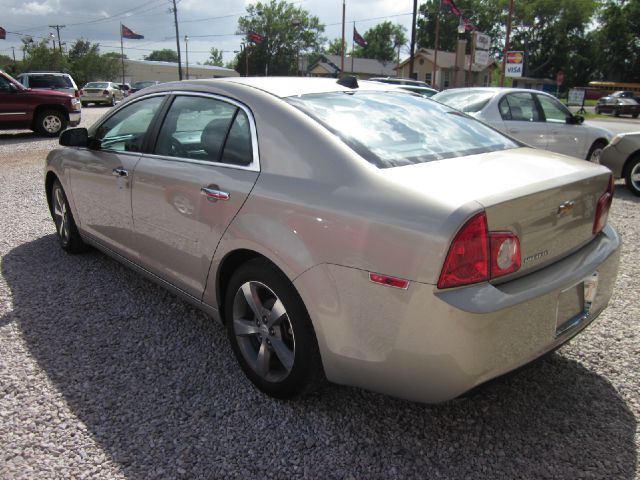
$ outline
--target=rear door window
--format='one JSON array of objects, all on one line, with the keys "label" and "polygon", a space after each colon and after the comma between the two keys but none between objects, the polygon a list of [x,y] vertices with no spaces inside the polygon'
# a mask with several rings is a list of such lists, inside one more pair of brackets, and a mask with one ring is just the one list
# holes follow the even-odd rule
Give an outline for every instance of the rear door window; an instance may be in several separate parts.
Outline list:
[{"label": "rear door window", "polygon": [[164,120],[159,134],[154,153],[159,155],[246,166],[252,162],[253,157],[252,140],[248,115],[239,107],[219,99],[194,96],[179,96],[173,102]]},{"label": "rear door window", "polygon": [[503,120],[536,122],[541,120],[538,108],[533,97],[530,93],[519,92],[505,95],[506,96],[499,101],[499,110]]}]

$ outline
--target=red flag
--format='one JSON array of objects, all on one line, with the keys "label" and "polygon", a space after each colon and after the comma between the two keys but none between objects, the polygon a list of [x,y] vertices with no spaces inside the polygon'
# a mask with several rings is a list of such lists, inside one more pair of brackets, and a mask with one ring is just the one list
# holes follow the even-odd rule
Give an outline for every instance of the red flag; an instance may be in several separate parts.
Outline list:
[{"label": "red flag", "polygon": [[461,15],[461,12],[455,4],[453,0],[443,0],[443,4],[449,7],[451,11],[454,15],[459,16]]},{"label": "red flag", "polygon": [[265,38],[264,36],[252,31],[247,33],[247,37],[249,41],[255,43],[253,44],[259,45],[264,42]]},{"label": "red flag", "polygon": [[0,39],[6,39],[6,30],[4,28],[0,27]]},{"label": "red flag", "polygon": [[469,19],[464,18],[463,20],[465,29],[465,31],[472,31],[476,30],[476,28],[471,22]]},{"label": "red flag", "polygon": [[363,48],[367,46],[367,43],[365,39],[359,34],[354,25],[353,35],[353,39],[356,44]]},{"label": "red flag", "polygon": [[122,24],[121,25],[121,35],[123,38],[132,39],[144,39],[144,36],[136,33],[129,28]]}]

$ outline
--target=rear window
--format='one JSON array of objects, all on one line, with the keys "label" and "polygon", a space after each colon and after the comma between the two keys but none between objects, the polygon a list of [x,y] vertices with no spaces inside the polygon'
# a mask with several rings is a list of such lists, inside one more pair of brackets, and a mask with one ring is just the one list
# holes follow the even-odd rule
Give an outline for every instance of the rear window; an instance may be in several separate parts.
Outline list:
[{"label": "rear window", "polygon": [[433,99],[439,102],[461,111],[468,113],[474,113],[482,110],[495,94],[494,92],[482,90],[463,90],[459,91],[455,90],[448,90],[450,91],[441,92],[435,95]]},{"label": "rear window", "polygon": [[61,75],[29,75],[29,87],[34,88],[74,88],[69,78]]},{"label": "rear window", "polygon": [[84,87],[87,88],[102,88],[102,89],[110,87],[108,82],[90,82]]},{"label": "rear window", "polygon": [[337,92],[290,97],[285,100],[305,112],[337,135],[358,154],[380,168],[392,167],[515,148],[520,146],[498,132],[471,118],[445,106],[421,97],[398,92],[360,92]]}]

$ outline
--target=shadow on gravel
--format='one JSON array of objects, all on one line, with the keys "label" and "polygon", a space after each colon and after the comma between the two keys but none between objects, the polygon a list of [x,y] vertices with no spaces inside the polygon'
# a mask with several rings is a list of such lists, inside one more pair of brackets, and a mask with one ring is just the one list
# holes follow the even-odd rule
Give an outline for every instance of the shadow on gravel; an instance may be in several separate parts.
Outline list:
[{"label": "shadow on gravel", "polygon": [[32,131],[18,131],[9,133],[6,132],[0,133],[0,144],[7,145],[18,144],[22,144],[46,140],[51,140],[51,137],[45,137],[36,133]]},{"label": "shadow on gravel", "polygon": [[12,291],[14,309],[9,320],[17,322],[31,353],[97,442],[129,478],[361,478],[372,479],[407,478],[634,478],[636,469],[635,435],[637,422],[609,381],[557,353],[514,375],[492,383],[469,397],[436,406],[416,404],[350,388],[328,386],[323,392],[299,402],[277,402],[258,393],[245,380],[236,365],[222,327],[188,305],[96,251],[75,257],[62,253],[53,234],[15,248],[2,259],[1,270]]}]

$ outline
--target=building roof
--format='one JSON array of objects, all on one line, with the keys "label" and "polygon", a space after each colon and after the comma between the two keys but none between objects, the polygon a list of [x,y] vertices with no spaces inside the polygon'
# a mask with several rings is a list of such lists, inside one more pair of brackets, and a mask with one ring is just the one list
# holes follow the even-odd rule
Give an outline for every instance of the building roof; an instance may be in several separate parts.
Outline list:
[{"label": "building roof", "polygon": [[[455,52],[443,51],[439,50],[437,59],[438,63],[438,68],[443,69],[451,69],[455,67],[456,57]],[[420,59],[424,59],[433,64],[434,62],[435,50],[431,49],[421,48],[415,53],[414,62]],[[495,63],[495,58],[489,57],[490,63],[487,65],[483,66],[475,64],[472,67],[472,71],[483,71],[493,63]],[[469,68],[470,55],[465,55],[465,70]],[[409,63],[410,57],[399,64],[396,68],[400,69],[405,65]]]},{"label": "building roof", "polygon": [[[344,71],[369,75],[382,76],[396,76],[395,67],[395,62],[383,62],[376,59],[362,58],[345,56],[344,67]],[[308,69],[310,70],[319,65],[332,74],[340,74],[341,56],[337,55],[322,55],[318,61]]]},{"label": "building roof", "polygon": [[[220,73],[223,72],[228,76],[239,75],[235,70],[223,67],[217,66],[206,65],[198,64],[189,64],[189,69],[195,69],[210,70],[213,74],[216,72]],[[154,61],[125,59],[125,62],[133,64],[142,65],[147,65],[164,66],[171,67],[177,69],[179,64],[176,62]]]}]

